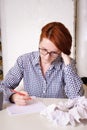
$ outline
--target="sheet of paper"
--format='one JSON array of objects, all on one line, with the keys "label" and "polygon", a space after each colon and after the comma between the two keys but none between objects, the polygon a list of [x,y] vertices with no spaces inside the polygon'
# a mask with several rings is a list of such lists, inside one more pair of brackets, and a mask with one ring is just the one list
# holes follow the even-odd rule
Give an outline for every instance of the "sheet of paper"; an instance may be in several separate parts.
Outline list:
[{"label": "sheet of paper", "polygon": [[46,106],[41,102],[37,101],[35,102],[27,104],[29,105],[23,106],[19,106],[15,104],[10,105],[12,106],[7,107],[8,114],[11,115],[18,115],[25,114],[29,113],[27,114],[32,113],[41,112],[42,110],[46,108]]}]

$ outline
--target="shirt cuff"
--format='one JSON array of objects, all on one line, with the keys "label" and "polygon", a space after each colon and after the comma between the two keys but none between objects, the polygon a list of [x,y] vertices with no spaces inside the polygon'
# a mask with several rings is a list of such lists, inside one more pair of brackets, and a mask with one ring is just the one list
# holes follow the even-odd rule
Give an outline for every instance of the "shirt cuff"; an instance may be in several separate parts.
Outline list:
[{"label": "shirt cuff", "polygon": [[12,101],[12,96],[16,93],[14,93],[9,97],[9,101],[12,103],[14,103],[13,99]]}]

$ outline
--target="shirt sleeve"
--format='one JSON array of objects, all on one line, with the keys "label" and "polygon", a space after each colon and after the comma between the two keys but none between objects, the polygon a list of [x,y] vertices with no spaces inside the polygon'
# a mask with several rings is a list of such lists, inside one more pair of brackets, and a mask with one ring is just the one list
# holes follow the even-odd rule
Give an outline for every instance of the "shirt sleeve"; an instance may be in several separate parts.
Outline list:
[{"label": "shirt sleeve", "polygon": [[75,98],[79,96],[82,96],[84,94],[83,83],[81,79],[77,73],[75,61],[73,60],[71,60],[71,64],[64,66],[64,75],[65,89],[66,96],[69,98]]},{"label": "shirt sleeve", "polygon": [[23,58],[19,57],[16,62],[14,66],[10,69],[4,79],[0,84],[0,90],[2,90],[3,91],[5,100],[9,100],[9,97],[14,93],[9,90],[11,89],[15,89],[19,84],[23,76],[23,70],[22,59]]}]

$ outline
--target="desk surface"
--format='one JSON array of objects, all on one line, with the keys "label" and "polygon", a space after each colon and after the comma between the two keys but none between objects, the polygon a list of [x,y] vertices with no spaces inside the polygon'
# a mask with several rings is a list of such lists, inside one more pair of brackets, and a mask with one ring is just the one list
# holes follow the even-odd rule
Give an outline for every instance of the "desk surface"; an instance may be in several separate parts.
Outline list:
[{"label": "desk surface", "polygon": [[[84,125],[82,124],[75,127],[74,127],[70,125],[66,126],[61,127],[63,126],[52,126],[54,125],[50,122],[49,121],[46,117],[42,116],[40,116],[40,113],[28,114],[23,115],[13,116],[8,115],[8,111],[7,113],[6,108],[5,108],[1,111],[0,112],[0,130],[23,130],[27,129],[25,130],[49,130],[47,129],[52,130],[59,130],[57,129],[62,130],[86,130],[87,128],[87,123]],[[58,103],[56,102],[64,100],[62,99],[54,99],[50,98],[52,99],[37,99],[43,102],[47,105],[49,105],[53,103]]]}]

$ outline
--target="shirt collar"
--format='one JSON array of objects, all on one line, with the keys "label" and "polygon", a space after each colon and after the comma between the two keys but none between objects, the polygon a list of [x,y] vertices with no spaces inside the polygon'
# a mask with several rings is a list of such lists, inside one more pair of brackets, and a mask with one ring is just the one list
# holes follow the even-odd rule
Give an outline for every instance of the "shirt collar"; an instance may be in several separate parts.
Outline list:
[{"label": "shirt collar", "polygon": [[53,61],[52,66],[53,68],[54,66],[54,68],[59,70],[61,66],[62,62],[62,58],[60,56],[58,57]]},{"label": "shirt collar", "polygon": [[[62,62],[62,58],[60,56],[58,57],[52,62],[51,67],[52,68],[58,69],[59,70],[61,66]],[[40,60],[39,51],[37,51],[34,56],[33,64],[36,66],[39,65]]]},{"label": "shirt collar", "polygon": [[38,51],[34,53],[34,58],[33,63],[35,66],[39,64],[40,57],[39,56],[39,51]]}]

